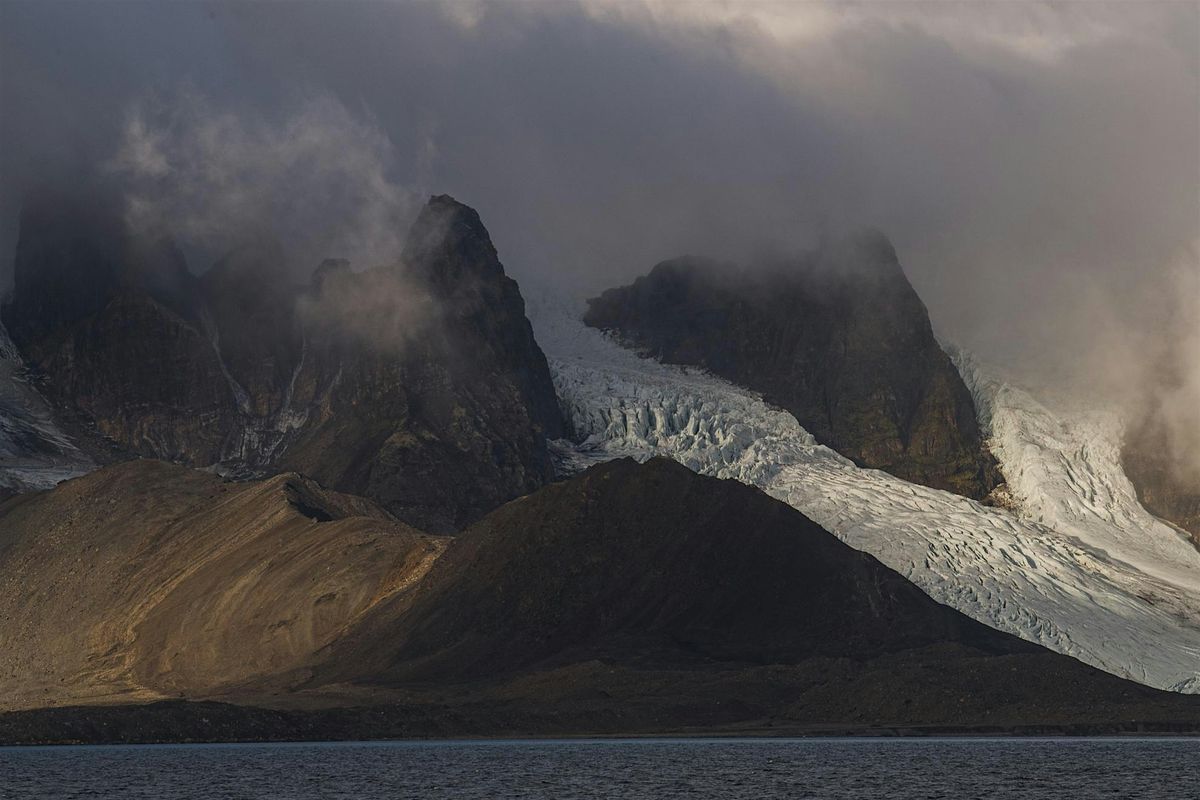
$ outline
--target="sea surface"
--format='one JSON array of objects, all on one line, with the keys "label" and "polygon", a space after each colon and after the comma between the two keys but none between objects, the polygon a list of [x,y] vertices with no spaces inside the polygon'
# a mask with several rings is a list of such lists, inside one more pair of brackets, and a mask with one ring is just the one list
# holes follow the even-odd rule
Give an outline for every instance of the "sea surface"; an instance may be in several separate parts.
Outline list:
[{"label": "sea surface", "polygon": [[556,798],[729,798],[949,798],[955,800],[978,798],[1171,798],[1200,798],[1200,739],[874,739],[719,739],[463,741],[273,744],[104,746],[0,748],[0,798],[195,798],[214,799],[401,798]]}]

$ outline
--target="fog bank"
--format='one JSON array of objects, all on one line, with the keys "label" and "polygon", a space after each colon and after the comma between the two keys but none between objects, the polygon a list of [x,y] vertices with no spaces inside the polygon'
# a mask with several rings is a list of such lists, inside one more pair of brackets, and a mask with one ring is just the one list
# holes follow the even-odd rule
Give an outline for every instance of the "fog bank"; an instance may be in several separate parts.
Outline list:
[{"label": "fog bank", "polygon": [[510,272],[527,286],[542,282],[589,294],[647,271],[655,262],[687,252],[739,259],[761,247],[795,248],[847,229],[874,225],[890,235],[940,334],[997,361],[1130,404],[1155,385],[1183,443],[1200,439],[1199,297],[1200,181],[1200,7],[1193,3],[958,4],[585,2],[579,3],[38,3],[8,1],[0,11],[0,264],[10,264],[20,196],[38,180],[98,169],[127,188],[130,219],[138,226],[172,231],[202,253],[216,252],[245,228],[270,227],[303,270],[330,256],[381,264],[398,252],[415,203],[431,192],[448,192],[479,210]]}]

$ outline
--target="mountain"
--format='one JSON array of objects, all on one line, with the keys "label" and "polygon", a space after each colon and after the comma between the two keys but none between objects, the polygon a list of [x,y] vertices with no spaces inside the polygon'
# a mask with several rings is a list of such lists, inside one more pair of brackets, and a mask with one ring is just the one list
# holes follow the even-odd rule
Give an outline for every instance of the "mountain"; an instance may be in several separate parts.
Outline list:
[{"label": "mountain", "polygon": [[18,495],[0,506],[0,611],[5,641],[0,663],[5,689],[0,701],[8,709],[72,703],[133,702],[214,692],[301,665],[370,605],[411,585],[441,551],[445,542],[400,524],[372,502],[324,490],[309,479],[288,473],[260,482],[231,482],[209,473],[151,460],[135,460],[113,465],[63,483],[51,491]]},{"label": "mountain", "polygon": [[382,687],[434,683],[447,692],[470,681],[514,704],[554,700],[566,715],[573,706],[600,713],[609,697],[621,708],[670,714],[786,720],[790,723],[991,724],[1091,718],[1104,706],[1160,702],[1183,719],[1197,719],[1200,701],[1140,687],[985,626],[933,601],[909,582],[865,553],[853,550],[793,509],[740,482],[701,477],[673,461],[659,458],[640,464],[630,459],[607,462],[503,507],[455,539],[413,594],[373,606],[358,629],[329,648],[328,662],[313,671],[317,681],[364,680]]},{"label": "mountain", "polygon": [[564,425],[543,353],[535,341],[516,282],[506,276],[485,228],[474,211],[445,196],[432,198],[411,229],[402,261],[404,269],[380,268],[356,274],[333,262],[315,276],[303,305],[306,328],[305,357],[292,388],[292,404],[308,410],[279,463],[336,488],[369,496],[414,525],[437,533],[458,529],[504,502],[544,485],[554,475],[546,440],[563,436]]},{"label": "mountain", "polygon": [[[331,493],[296,475],[243,484],[154,462],[126,462],[0,506],[0,612],[15,635],[3,656],[12,713],[0,715],[0,741],[245,738],[701,731],[930,730],[1193,730],[1200,726],[1200,699],[1140,687],[980,624],[935,602],[876,559],[847,547],[797,511],[741,483],[700,476],[664,458],[641,464],[623,458],[508,503],[452,539],[422,536],[367,502]],[[156,696],[197,702],[144,704]]]},{"label": "mountain", "polygon": [[476,212],[446,196],[432,197],[414,224],[398,264],[355,273],[342,262],[326,261],[307,284],[295,282],[280,246],[266,237],[235,249],[199,278],[190,273],[180,252],[167,240],[147,244],[106,209],[113,205],[59,197],[32,199],[22,214],[13,296],[2,312],[15,346],[50,401],[65,415],[79,417],[123,452],[246,476],[296,468],[332,487],[369,496],[411,523],[436,531],[457,530],[507,500],[543,485],[554,474],[546,443],[565,430],[544,358],[533,337],[518,287],[507,275]]},{"label": "mountain", "polygon": [[989,654],[1033,653],[1041,649],[987,628],[938,604],[871,557],[850,549],[798,512],[741,483],[701,477],[673,461],[658,458],[641,465],[631,459],[608,462],[499,509],[458,537],[413,597],[374,608],[357,637],[332,647],[331,666],[340,678],[345,664],[356,672],[366,664],[373,679],[454,681],[513,673],[530,667],[592,660],[655,667],[723,662],[757,664],[796,663],[810,657],[869,659],[946,642],[958,642]]},{"label": "mountain", "polygon": [[223,377],[220,360],[199,327],[191,299],[198,287],[181,254],[168,240],[148,242],[128,234],[111,198],[52,194],[29,198],[21,214],[12,297],[2,310],[3,320],[21,356],[48,398],[70,416],[82,417],[100,434],[128,451],[205,465],[219,459],[224,437],[237,415]]},{"label": "mountain", "polygon": [[81,474],[95,467],[94,459],[77,444],[78,439],[94,439],[86,435],[73,437],[64,430],[65,424],[30,380],[23,361],[4,326],[0,323],[0,499],[25,491],[51,488],[61,480]]},{"label": "mountain", "polygon": [[352,664],[354,670],[371,661],[363,651],[380,649],[372,679],[449,681],[480,678],[564,662],[601,660],[650,667],[712,662],[795,663],[814,656],[867,659],[954,641],[997,655],[1038,651],[1037,647],[989,629],[929,600],[922,592],[868,555],[851,550],[798,512],[739,482],[707,479],[663,457],[640,465],[628,458],[606,463],[499,509],[459,536],[413,598],[372,609],[346,657],[335,644],[331,664]]},{"label": "mountain", "polygon": [[740,267],[689,257],[664,262],[629,286],[613,289],[590,301],[584,320],[589,325],[616,333],[623,342],[667,363],[698,366],[758,393],[789,412],[818,439],[862,466],[882,469],[904,479],[982,500],[1001,481],[994,461],[984,445],[971,395],[934,337],[926,309],[905,276],[890,243],[878,233],[863,234],[795,260]]}]

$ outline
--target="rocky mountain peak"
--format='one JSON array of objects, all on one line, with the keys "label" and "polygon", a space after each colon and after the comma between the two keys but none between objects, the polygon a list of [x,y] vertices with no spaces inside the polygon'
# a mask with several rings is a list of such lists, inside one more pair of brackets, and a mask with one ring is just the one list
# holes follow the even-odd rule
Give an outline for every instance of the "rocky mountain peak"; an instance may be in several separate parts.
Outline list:
[{"label": "rocky mountain peak", "polygon": [[474,210],[447,195],[432,196],[419,214],[409,233],[402,260],[409,270],[429,282],[438,294],[447,297],[464,297],[477,281],[491,281],[504,276],[504,271],[488,232]]},{"label": "rocky mountain peak", "polygon": [[738,266],[690,256],[663,263],[629,286],[612,289],[589,301],[586,324],[614,332],[626,343],[666,362],[696,366],[763,394],[765,399],[787,410],[820,441],[864,466],[883,469],[903,478],[979,498],[985,497],[1000,480],[994,461],[984,448],[970,392],[934,337],[926,308],[904,275],[893,247],[882,234],[868,231],[794,258]]},{"label": "rocky mountain peak", "polygon": [[517,284],[506,276],[487,232],[475,211],[447,196],[434,197],[416,221],[401,266],[354,273],[345,261],[324,261],[305,293],[277,242],[261,236],[230,252],[199,278],[190,275],[178,250],[168,241],[139,241],[112,215],[88,216],[89,202],[36,205],[23,217],[15,293],[3,316],[24,359],[46,378],[49,396],[128,452],[246,475],[279,468],[294,468],[336,489],[364,494],[403,518],[439,531],[457,529],[509,499],[537,488],[553,476],[546,438],[560,436],[563,425],[544,355],[535,343]]}]

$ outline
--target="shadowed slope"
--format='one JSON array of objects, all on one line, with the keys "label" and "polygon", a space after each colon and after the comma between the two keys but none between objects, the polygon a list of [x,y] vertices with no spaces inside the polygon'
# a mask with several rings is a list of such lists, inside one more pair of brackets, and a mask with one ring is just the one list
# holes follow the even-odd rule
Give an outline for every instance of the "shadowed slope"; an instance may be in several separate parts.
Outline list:
[{"label": "shadowed slope", "polygon": [[456,538],[414,594],[373,607],[358,629],[331,645],[311,685],[364,684],[414,700],[413,685],[449,705],[446,715],[475,715],[485,730],[537,731],[537,726],[505,728],[503,720],[542,716],[544,725],[587,730],[663,730],[725,725],[803,726],[841,724],[1023,725],[1144,720],[1200,725],[1200,698],[1174,695],[1125,681],[986,626],[934,601],[869,555],[853,550],[795,510],[742,483],[700,476],[665,458],[641,464],[625,458],[599,466],[502,507]]},{"label": "shadowed slope", "polygon": [[435,196],[422,210],[396,263],[355,273],[345,262],[326,261],[307,287],[296,285],[282,249],[267,236],[234,250],[197,279],[170,241],[147,243],[132,235],[106,204],[81,198],[31,200],[21,218],[13,297],[1,312],[21,356],[61,413],[79,417],[123,452],[247,476],[294,469],[336,489],[368,496],[405,521],[436,533],[458,530],[508,500],[542,486],[554,475],[546,440],[562,436],[564,427],[544,356],[533,338],[518,285],[507,276],[477,212],[447,196]]},{"label": "shadowed slope", "polygon": [[229,703],[60,709],[0,716],[0,741],[394,736],[667,732],[754,732],[863,730],[873,726],[951,730],[1200,730],[1200,698],[1163,692],[1117,678],[975,622],[931,600],[901,576],[843,544],[793,509],[744,484],[700,476],[669,460],[609,462],[505,505],[454,539],[431,539],[398,525],[365,501],[329,493],[294,475],[242,486],[150,461],[121,465],[0,506],[0,571],[0,615],[14,639],[2,660],[10,707],[143,701],[169,696]]},{"label": "shadowed slope", "polygon": [[[796,511],[743,484],[703,477],[668,459],[653,459],[644,466],[627,459],[597,466],[578,477],[502,507],[460,536],[432,571],[402,618],[392,619],[387,604],[376,609],[367,624],[387,627],[397,650],[370,670],[376,677],[465,678],[509,672],[542,662],[603,657],[634,663],[791,663],[813,656],[865,658],[946,641],[964,642],[989,653],[1033,652],[1039,648],[994,631],[932,601],[916,587],[866,554],[853,550]],[[370,628],[365,641],[381,642],[382,628]],[[359,655],[342,663],[363,664]]]}]

